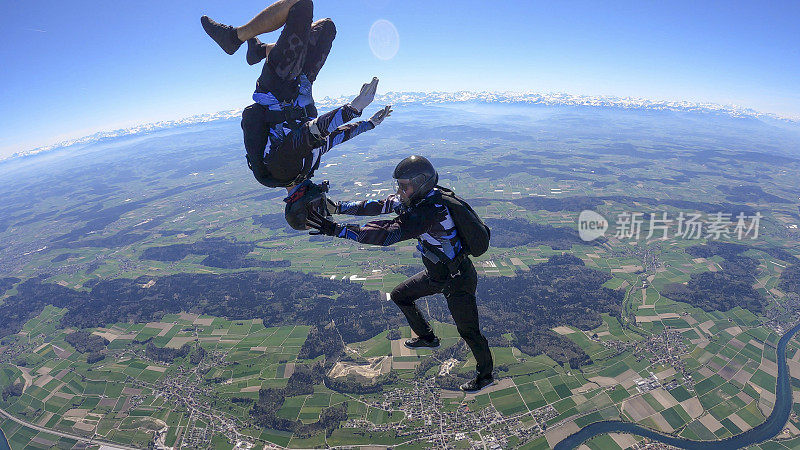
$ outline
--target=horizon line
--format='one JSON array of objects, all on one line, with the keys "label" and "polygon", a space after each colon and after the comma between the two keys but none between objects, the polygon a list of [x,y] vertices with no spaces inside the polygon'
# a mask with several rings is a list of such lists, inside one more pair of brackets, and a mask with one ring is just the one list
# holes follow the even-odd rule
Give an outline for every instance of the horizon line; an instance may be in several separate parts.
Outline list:
[{"label": "horizon line", "polygon": [[[503,91],[435,91],[391,91],[375,97],[375,101],[384,100],[392,100],[392,105],[418,103],[424,104],[447,103],[466,103],[474,101],[509,103],[511,99],[524,104],[549,106],[602,107],[632,109],[666,110],[692,112],[719,113],[734,117],[768,118],[774,120],[796,124],[800,122],[800,116],[788,116],[761,111],[735,104],[721,104],[709,102],[696,102],[685,100],[659,100],[642,97],[624,97],[605,95],[574,94],[566,92],[541,92],[529,90]],[[114,129],[103,129],[80,137],[60,140],[53,143],[16,152],[4,157],[0,155],[0,162],[26,157],[53,150],[84,144],[90,144],[121,137],[145,134],[179,126],[230,119],[240,115],[244,108],[239,108],[179,117],[175,119],[133,124],[127,127]],[[327,96],[314,102],[322,107],[347,101],[353,95],[342,95],[338,97]],[[423,98],[401,99],[396,96],[438,95],[438,98]],[[507,98],[487,98],[487,96],[504,96]],[[515,96],[528,96],[524,98],[512,98]]]}]

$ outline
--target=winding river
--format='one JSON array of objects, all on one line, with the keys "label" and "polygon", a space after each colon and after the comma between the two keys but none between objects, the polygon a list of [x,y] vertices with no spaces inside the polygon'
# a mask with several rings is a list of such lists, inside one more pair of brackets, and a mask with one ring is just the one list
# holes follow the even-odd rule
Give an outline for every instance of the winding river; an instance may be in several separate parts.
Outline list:
[{"label": "winding river", "polygon": [[779,434],[788,420],[792,405],[792,391],[786,361],[786,347],[789,341],[800,329],[800,323],[782,336],[777,347],[778,370],[776,400],[774,408],[767,420],[756,427],[735,436],[721,440],[711,441],[697,441],[666,435],[630,422],[616,421],[603,421],[590,424],[555,445],[554,450],[570,450],[575,448],[585,441],[601,434],[614,432],[633,434],[645,437],[680,448],[705,450],[709,449],[720,450],[726,450],[742,448],[768,440]]},{"label": "winding river", "polygon": [[[681,448],[704,450],[726,450],[742,448],[768,440],[779,434],[788,420],[792,405],[792,391],[790,383],[790,377],[786,363],[786,347],[789,341],[800,329],[800,323],[782,336],[777,347],[778,371],[777,383],[776,402],[772,412],[766,421],[752,429],[735,436],[721,440],[713,441],[697,441],[666,435],[630,422],[616,421],[603,421],[590,424],[556,444],[553,450],[572,450],[587,440],[604,433],[623,433],[634,434]],[[0,429],[0,450],[10,450],[6,438]]]}]

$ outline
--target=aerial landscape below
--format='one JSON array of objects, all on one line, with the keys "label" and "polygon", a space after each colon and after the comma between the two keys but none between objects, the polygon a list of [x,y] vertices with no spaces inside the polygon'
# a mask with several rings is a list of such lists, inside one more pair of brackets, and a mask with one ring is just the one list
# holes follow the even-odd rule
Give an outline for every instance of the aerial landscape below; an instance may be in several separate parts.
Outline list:
[{"label": "aerial landscape below", "polygon": [[479,1],[312,0],[131,2],[1,2],[0,97],[0,450],[282,449],[393,450],[800,450],[800,2]]},{"label": "aerial landscape below", "polygon": [[[477,299],[482,329],[492,350],[496,383],[478,393],[462,393],[457,387],[472,376],[476,361],[462,341],[442,295],[419,300],[442,344],[436,349],[404,347],[412,331],[386,293],[422,268],[414,240],[385,248],[310,235],[286,225],[281,192],[254,184],[244,159],[238,119],[226,117],[78,144],[0,161],[0,241],[0,427],[12,448],[297,448],[371,446],[399,448],[551,448],[562,442],[602,449],[642,448],[663,438],[735,444],[767,421],[771,428],[751,449],[800,448],[800,367],[800,340],[791,334],[800,313],[799,131],[796,123],[709,110],[542,103],[469,97],[446,101],[409,93],[405,103],[396,101],[391,125],[331,150],[315,177],[331,181],[329,199],[381,199],[392,193],[391,169],[410,152],[428,155],[444,184],[469,201],[492,230],[490,250],[473,260],[478,273]],[[587,210],[607,220],[608,230],[595,239],[585,239],[582,217]],[[641,427],[571,438],[578,431],[617,421]],[[779,408],[786,409],[785,424],[767,420]]]}]

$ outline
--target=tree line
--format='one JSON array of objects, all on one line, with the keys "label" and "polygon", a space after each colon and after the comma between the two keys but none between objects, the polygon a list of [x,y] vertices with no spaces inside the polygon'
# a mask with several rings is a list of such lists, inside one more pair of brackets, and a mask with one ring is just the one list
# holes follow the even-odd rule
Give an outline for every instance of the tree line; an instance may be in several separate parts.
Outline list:
[{"label": "tree line", "polygon": [[[185,311],[222,317],[234,320],[261,318],[265,327],[289,325],[311,325],[311,332],[301,351],[301,358],[311,359],[323,354],[332,359],[341,353],[343,344],[364,341],[386,330],[406,326],[405,317],[375,291],[367,291],[359,284],[291,271],[276,272],[246,272],[219,274],[178,274],[155,278],[98,280],[87,283],[88,291],[79,291],[44,281],[45,277],[32,278],[17,285],[17,294],[6,298],[4,308],[0,308],[0,336],[16,333],[27,320],[39,313],[46,304],[67,308],[60,325],[81,328],[100,327],[119,322],[147,322],[160,320],[165,314]],[[550,328],[560,325],[572,325],[586,330],[600,325],[600,312],[618,314],[622,293],[601,286],[611,275],[584,266],[582,260],[570,255],[560,255],[513,277],[486,277],[479,279],[477,295],[482,326],[492,345],[507,346],[511,344],[501,335],[512,332],[515,345],[532,356],[544,352],[560,363],[581,364],[589,359],[573,342],[551,332]],[[453,323],[443,297],[437,295],[429,300],[431,314],[437,320]]]},{"label": "tree line", "polygon": [[794,264],[787,267],[781,274],[778,286],[785,291],[800,295],[800,264]]},{"label": "tree line", "polygon": [[[504,248],[531,245],[546,245],[555,250],[569,250],[574,244],[587,244],[579,236],[575,229],[564,227],[554,227],[550,225],[544,225],[532,222],[519,218],[513,219],[489,219],[485,221],[492,231],[491,246]],[[600,241],[596,240],[588,245],[598,245]]]},{"label": "tree line", "polygon": [[669,284],[662,289],[661,294],[673,300],[684,302],[708,311],[714,310],[727,311],[738,306],[757,314],[763,313],[767,300],[752,286],[757,274],[758,261],[741,254],[751,248],[745,245],[712,241],[706,244],[689,247],[684,251],[692,256],[708,258],[715,256],[719,256],[725,259],[719,264],[722,270],[717,272],[705,272],[692,274],[687,284],[677,283]]},{"label": "tree line", "polygon": [[616,317],[620,317],[623,292],[601,286],[611,278],[610,274],[586,267],[582,260],[570,254],[551,256],[546,262],[533,266],[529,272],[518,273],[517,277],[504,277],[482,278],[478,284],[477,296],[482,327],[493,345],[501,345],[505,339],[502,335],[512,332],[516,347],[530,355],[545,354],[561,364],[568,363],[573,367],[579,367],[589,362],[589,357],[580,347],[569,339],[555,333],[550,329],[562,325],[571,325],[586,331],[602,325],[601,313],[608,313]]},{"label": "tree line", "polygon": [[81,330],[65,335],[65,341],[82,354],[88,353],[87,359],[87,363],[92,364],[102,360],[105,356],[105,350],[110,341],[107,340],[99,336]]},{"label": "tree line", "polygon": [[149,247],[142,252],[141,259],[163,261],[179,261],[191,254],[208,255],[200,263],[210,267],[229,269],[252,267],[268,268],[289,267],[291,263],[287,260],[267,261],[245,257],[255,249],[255,242],[237,242],[221,238],[208,238],[197,242],[188,244],[175,244],[164,246]]},{"label": "tree line", "polygon": [[178,348],[157,347],[153,342],[148,342],[145,348],[145,353],[147,357],[153,360],[166,363],[171,363],[176,359],[190,356],[190,364],[198,364],[205,355],[206,351],[198,343],[192,344],[187,343]]},{"label": "tree line", "polygon": [[290,420],[276,416],[277,412],[285,401],[286,397],[311,394],[315,391],[313,385],[321,383],[325,375],[325,369],[321,363],[317,363],[311,366],[305,365],[297,365],[285,388],[263,388],[259,390],[259,397],[250,410],[250,415],[256,424],[263,427],[277,430],[293,432],[297,437],[303,438],[312,436],[325,429],[329,436],[333,430],[339,427],[340,423],[347,419],[346,404],[344,403],[323,409],[318,421],[310,424],[304,424],[298,420]]}]

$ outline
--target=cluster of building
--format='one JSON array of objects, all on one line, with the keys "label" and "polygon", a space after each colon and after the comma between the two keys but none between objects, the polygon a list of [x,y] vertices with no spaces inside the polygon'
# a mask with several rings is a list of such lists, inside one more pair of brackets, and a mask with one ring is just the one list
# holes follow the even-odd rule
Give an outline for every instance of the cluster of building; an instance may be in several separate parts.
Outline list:
[{"label": "cluster of building", "polygon": [[24,332],[19,332],[15,340],[6,345],[0,346],[0,364],[5,363],[15,364],[15,363],[20,355],[32,353],[36,349],[46,342],[45,335],[41,334],[32,337]]},{"label": "cluster of building", "polygon": [[666,329],[660,333],[652,336],[645,340],[636,342],[614,340],[600,341],[605,347],[615,350],[618,354],[630,350],[639,362],[646,358],[651,365],[661,365],[673,367],[690,385],[686,387],[693,388],[690,372],[685,367],[684,355],[690,352],[680,333],[674,330]]},{"label": "cluster of building", "polygon": [[458,360],[454,358],[450,358],[442,363],[439,371],[438,376],[443,376],[448,375],[453,368],[459,363],[459,360]]},{"label": "cluster of building", "polygon": [[651,376],[647,378],[640,378],[634,379],[637,389],[640,393],[644,393],[649,391],[654,390],[662,386],[657,377],[651,372]]},{"label": "cluster of building", "polygon": [[179,448],[187,447],[194,448],[202,448],[203,444],[208,443],[213,435],[213,431],[210,430],[211,426],[207,424],[204,426],[198,426],[197,419],[195,416],[194,411],[192,411],[192,416],[182,436],[182,440]]},{"label": "cluster of building", "polygon": [[[178,366],[176,371],[152,384],[136,379],[129,379],[128,383],[150,389],[154,396],[164,398],[167,403],[184,405],[189,414],[189,419],[177,447],[200,448],[206,448],[214,433],[220,433],[226,436],[230,442],[247,443],[249,438],[238,431],[244,424],[239,420],[212,409],[211,398],[215,396],[213,389],[207,384],[203,382],[203,374],[210,368],[226,365],[225,353],[217,351],[209,351],[199,364],[193,367]],[[130,399],[132,407],[138,406],[143,400],[135,396]],[[143,351],[136,351],[136,357],[144,360],[149,361]],[[154,438],[159,441],[157,434]],[[156,361],[150,361],[157,365]]]},{"label": "cluster of building", "polygon": [[[511,437],[516,437],[519,443],[534,439],[542,435],[546,427],[545,423],[559,414],[550,404],[515,416],[505,417],[491,405],[476,411],[471,410],[463,403],[454,409],[444,410],[442,399],[443,390],[436,386],[434,379],[415,382],[413,389],[394,389],[384,392],[382,397],[368,405],[401,414],[407,419],[399,423],[376,424],[362,419],[349,420],[343,425],[348,428],[359,428],[365,431],[394,431],[398,437],[407,437],[423,441],[433,448],[454,448],[455,442],[470,439],[471,448],[506,448]],[[521,418],[530,414],[534,419],[523,423]],[[476,440],[472,433],[478,433],[480,440]]]},{"label": "cluster of building", "polygon": [[796,318],[800,316],[800,297],[792,292],[780,299],[776,308],[767,308],[764,314],[768,317],[766,321],[762,321],[761,325],[774,332],[780,335],[784,334],[796,324]]},{"label": "cluster of building", "polygon": [[634,354],[640,359],[645,356],[651,364],[659,364],[672,367],[677,371],[685,375],[689,375],[685,367],[684,355],[690,352],[680,332],[668,329],[660,333],[652,336],[645,340],[637,343]]}]

